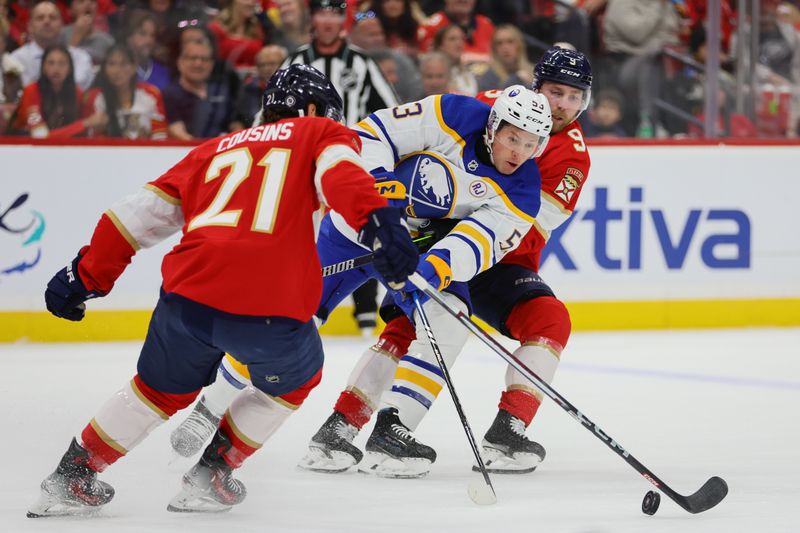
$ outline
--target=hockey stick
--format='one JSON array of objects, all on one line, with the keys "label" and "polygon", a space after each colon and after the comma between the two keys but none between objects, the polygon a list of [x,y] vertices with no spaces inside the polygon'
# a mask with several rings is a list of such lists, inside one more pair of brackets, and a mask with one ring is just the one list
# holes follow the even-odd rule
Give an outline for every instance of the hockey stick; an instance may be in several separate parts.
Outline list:
[{"label": "hockey stick", "polygon": [[[728,485],[722,478],[715,476],[710,478],[693,494],[686,496],[679,494],[635,458],[596,424],[590,420],[553,388],[534,373],[515,356],[490,335],[485,332],[467,315],[449,305],[436,290],[430,287],[422,277],[415,273],[409,279],[427,295],[441,306],[487,345],[510,365],[524,376],[596,437],[603,442],[649,482],[662,491],[686,511],[693,514],[701,513],[715,506],[723,500],[728,492]],[[652,509],[646,514],[653,514],[656,510]],[[643,511],[647,511],[643,502]]]},{"label": "hockey stick", "polygon": [[433,352],[444,378],[473,453],[482,474],[485,484],[471,483],[468,488],[468,494],[475,503],[481,505],[491,505],[498,501],[492,483],[479,452],[474,436],[455,390],[452,380],[425,312],[419,299],[419,295],[414,291],[411,295],[431,346]]},{"label": "hockey stick", "polygon": [[[372,262],[374,257],[374,253],[369,253],[354,258],[348,259],[322,267],[322,276],[325,277],[354,269],[368,264]],[[433,235],[425,235],[412,240],[412,242],[418,246],[423,245],[428,239],[433,238]]]}]

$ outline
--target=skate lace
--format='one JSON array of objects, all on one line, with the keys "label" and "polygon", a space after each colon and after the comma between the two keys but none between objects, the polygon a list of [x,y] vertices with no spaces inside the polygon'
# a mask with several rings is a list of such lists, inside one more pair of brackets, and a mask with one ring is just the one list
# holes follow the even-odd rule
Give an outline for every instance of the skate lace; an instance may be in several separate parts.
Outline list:
[{"label": "skate lace", "polygon": [[412,443],[415,442],[415,439],[409,430],[404,426],[397,424],[392,424],[391,428],[394,433],[400,438],[407,441]]},{"label": "skate lace", "polygon": [[520,419],[515,417],[511,417],[509,425],[512,432],[526,440],[525,432],[526,428],[523,421]]},{"label": "skate lace", "polygon": [[339,420],[334,428],[334,431],[336,435],[346,440],[347,442],[351,443],[358,433],[358,429],[354,426],[353,426],[342,420]]},{"label": "skate lace", "polygon": [[201,414],[194,410],[187,419],[180,426],[181,431],[189,433],[198,438],[204,440],[216,429],[216,425]]}]

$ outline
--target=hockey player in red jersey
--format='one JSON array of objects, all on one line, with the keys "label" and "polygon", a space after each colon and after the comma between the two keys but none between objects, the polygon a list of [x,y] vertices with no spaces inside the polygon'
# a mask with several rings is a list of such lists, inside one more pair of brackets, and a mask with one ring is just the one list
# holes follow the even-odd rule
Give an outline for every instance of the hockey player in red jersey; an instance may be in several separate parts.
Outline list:
[{"label": "hockey player in red jersey", "polygon": [[[553,130],[544,153],[535,160],[542,177],[541,206],[536,222],[517,249],[505,256],[501,262],[471,280],[469,284],[474,313],[503,334],[520,341],[514,355],[546,381],[551,382],[572,328],[568,310],[538,274],[540,254],[551,232],[570,217],[589,172],[590,160],[577,117],[589,104],[592,80],[591,66],[583,53],[554,47],[546,51],[534,70],[534,89],[548,97],[553,121]],[[330,472],[342,471],[353,461],[346,456],[361,456],[352,443],[354,438],[371,417],[379,402],[381,394],[398,377],[409,372],[401,366],[396,375],[393,371],[415,337],[415,329],[402,312],[390,305],[382,308],[381,313],[387,325],[376,344],[363,355],[350,377],[334,408],[334,412],[311,439],[309,453],[299,465],[310,470]],[[522,375],[509,367],[506,376],[507,389],[501,394],[498,414],[483,439],[483,456],[489,471],[521,473],[533,471],[545,456],[544,447],[526,437],[525,430],[538,410],[543,396]],[[490,104],[503,91],[487,91],[478,95],[478,99]],[[411,389],[425,384],[420,381],[406,384]],[[447,233],[449,226],[439,232]]]},{"label": "hockey player in red jersey", "polygon": [[320,338],[311,318],[320,300],[322,278],[315,245],[318,217],[325,205],[337,210],[359,234],[359,240],[374,251],[376,268],[388,282],[402,283],[417,267],[418,253],[400,216],[374,189],[372,177],[360,166],[360,138],[341,124],[342,100],[326,77],[308,65],[294,65],[275,74],[267,84],[259,120],[254,127],[206,142],[139,192],[119,202],[102,216],[88,245],[48,283],[45,295],[48,310],[60,318],[82,320],[87,299],[107,295],[135,253],[181,230],[182,240],[164,257],[162,294],[153,314],[133,379],[116,392],[73,440],[54,472],[42,482],[40,498],[28,512],[29,517],[75,514],[99,508],[112,500],[114,489],[96,475],[122,457],[175,412],[191,404],[202,388],[214,379],[220,360],[227,351],[249,366],[254,384],[234,400],[199,461],[183,477],[181,491],[167,507],[172,511],[224,511],[245,499],[245,486],[231,474],[272,435],[320,380],[323,355]]}]

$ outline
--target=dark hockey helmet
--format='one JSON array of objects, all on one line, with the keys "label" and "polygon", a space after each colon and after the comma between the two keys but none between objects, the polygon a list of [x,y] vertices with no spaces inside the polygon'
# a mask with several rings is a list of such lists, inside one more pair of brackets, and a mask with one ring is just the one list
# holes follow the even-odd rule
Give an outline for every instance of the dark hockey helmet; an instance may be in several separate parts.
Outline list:
[{"label": "dark hockey helmet", "polygon": [[341,123],[343,117],[343,100],[331,82],[323,73],[311,66],[303,64],[293,64],[286,68],[277,71],[269,80],[262,96],[262,111],[276,107],[287,108],[296,111],[300,116],[304,116],[309,104],[314,103],[317,108],[317,115],[327,117]]},{"label": "dark hockey helmet", "polygon": [[318,10],[329,9],[338,11],[345,12],[347,8],[347,0],[310,0],[309,5],[309,12],[313,13]]},{"label": "dark hockey helmet", "polygon": [[539,91],[543,82],[548,81],[574,87],[585,91],[580,111],[584,111],[588,106],[591,96],[591,90],[593,77],[591,66],[585,54],[578,51],[553,46],[547,50],[534,68],[533,90]]},{"label": "dark hockey helmet", "polygon": [[569,85],[584,90],[590,90],[592,85],[592,68],[584,53],[555,46],[548,49],[534,68],[534,90],[538,90],[544,80]]}]

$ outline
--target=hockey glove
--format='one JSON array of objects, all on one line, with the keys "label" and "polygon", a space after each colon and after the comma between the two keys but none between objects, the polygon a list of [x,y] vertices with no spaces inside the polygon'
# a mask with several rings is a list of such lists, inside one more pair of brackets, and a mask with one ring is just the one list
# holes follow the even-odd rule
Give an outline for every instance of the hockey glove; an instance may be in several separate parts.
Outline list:
[{"label": "hockey glove", "polygon": [[419,251],[410,238],[406,224],[402,218],[400,209],[389,207],[375,209],[369,214],[367,222],[362,228],[358,237],[360,242],[374,251],[373,264],[378,273],[390,284],[403,284],[415,270],[419,256]]},{"label": "hockey glove", "polygon": [[85,307],[84,302],[89,299],[105,295],[98,292],[87,290],[78,273],[78,264],[81,258],[80,253],[72,262],[62,269],[48,282],[45,294],[46,307],[55,316],[73,321],[79,321],[83,319],[85,314]]},{"label": "hockey glove", "polygon": [[[449,252],[445,250],[435,250],[428,252],[421,257],[416,271],[421,277],[425,279],[430,286],[439,291],[443,290],[450,284],[452,277],[449,258]],[[421,304],[428,300],[428,296],[410,281],[407,281],[402,291],[395,291],[393,295],[395,302],[405,313],[408,317],[413,319],[415,307],[411,293],[416,291]]]}]

